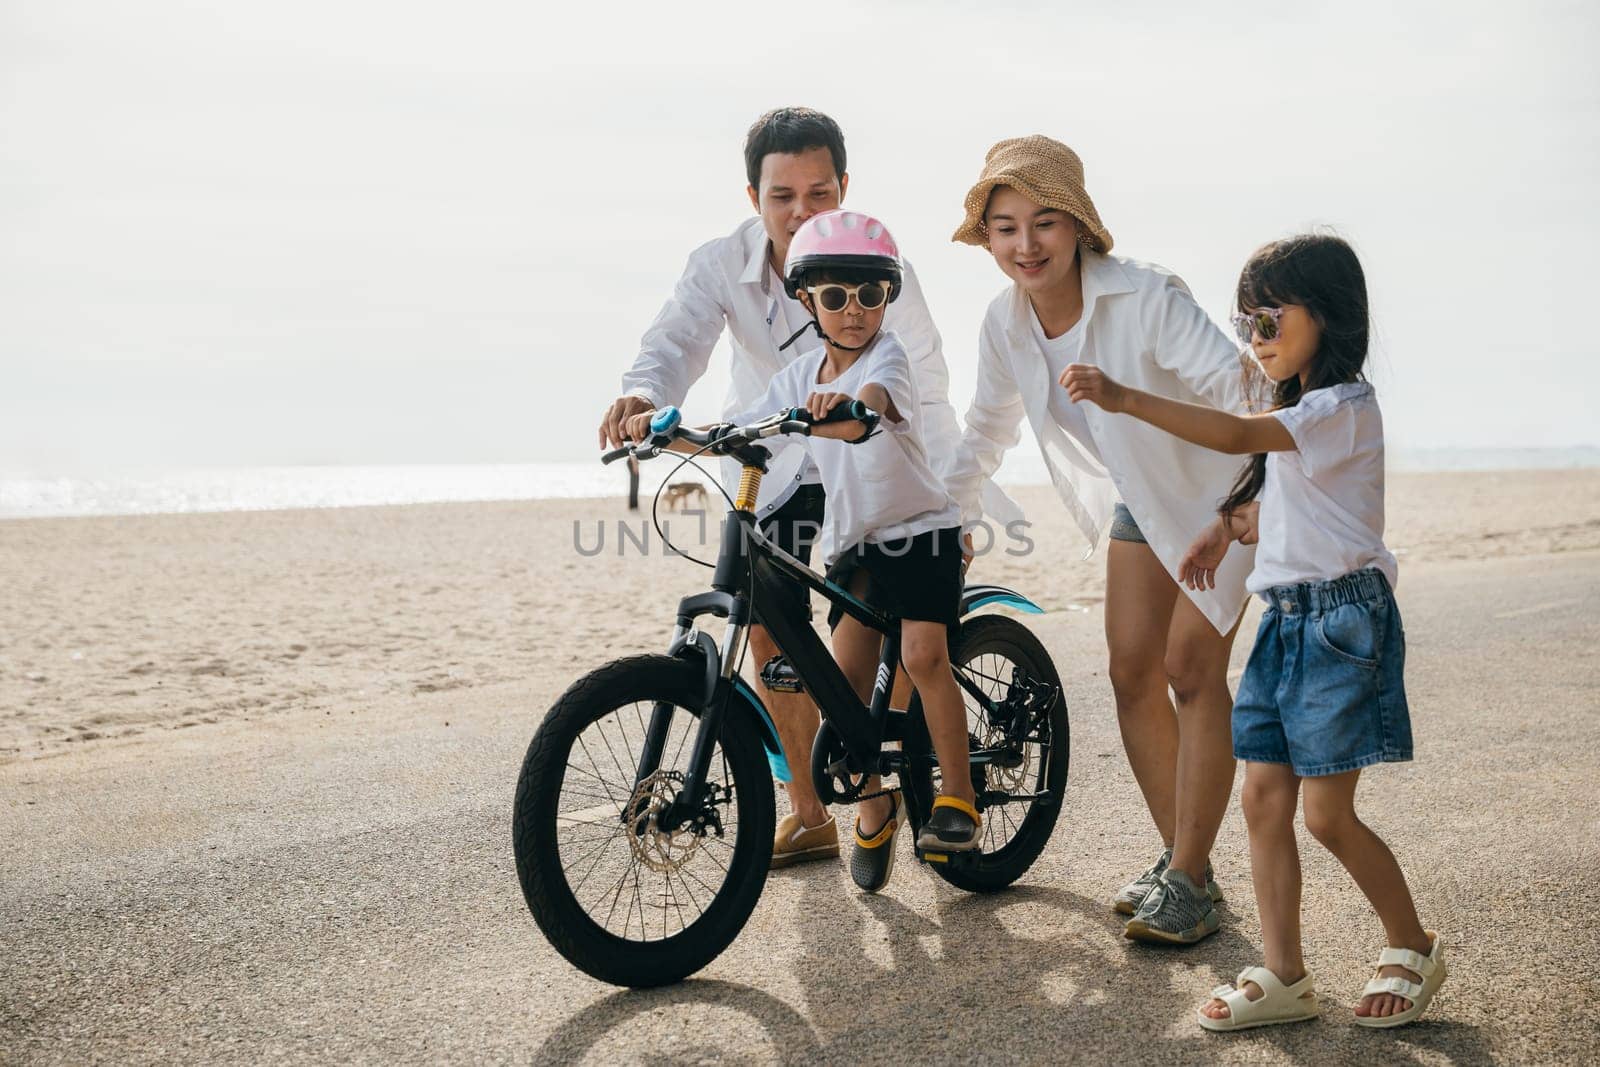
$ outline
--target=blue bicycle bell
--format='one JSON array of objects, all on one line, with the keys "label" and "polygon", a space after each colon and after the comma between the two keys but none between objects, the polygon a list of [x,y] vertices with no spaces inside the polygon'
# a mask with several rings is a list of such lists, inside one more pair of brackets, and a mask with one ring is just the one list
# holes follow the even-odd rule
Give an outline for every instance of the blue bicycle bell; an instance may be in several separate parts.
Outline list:
[{"label": "blue bicycle bell", "polygon": [[669,433],[681,423],[681,414],[677,406],[667,406],[657,411],[651,421],[650,430],[653,435],[660,435]]}]

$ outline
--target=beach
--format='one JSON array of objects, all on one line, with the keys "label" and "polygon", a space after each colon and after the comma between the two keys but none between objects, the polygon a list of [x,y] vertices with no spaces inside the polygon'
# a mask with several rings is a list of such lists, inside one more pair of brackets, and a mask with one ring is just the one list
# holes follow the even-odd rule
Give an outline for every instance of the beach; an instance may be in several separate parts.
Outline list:
[{"label": "beach", "polygon": [[[663,550],[646,512],[629,513],[620,498],[0,521],[0,911],[0,1062],[302,1059],[369,1061],[903,1061],[906,1057],[1023,1062],[1582,1062],[1600,1025],[1594,865],[1600,858],[1600,738],[1591,598],[1600,591],[1600,470],[1390,474],[1388,543],[1399,557],[1418,759],[1374,770],[1367,814],[1403,859],[1427,923],[1447,932],[1452,976],[1424,1024],[1389,1036],[1356,1030],[1347,1017],[1382,938],[1357,890],[1324,852],[1306,846],[1306,948],[1327,1005],[1324,1021],[1253,1038],[1201,1036],[1190,1018],[1197,997],[1259,957],[1242,817],[1231,806],[1215,856],[1229,901],[1223,934],[1181,954],[1127,945],[1101,899],[1147,861],[1152,833],[1118,742],[1100,633],[1103,553],[1089,560],[1047,487],[1019,488],[1033,551],[1008,556],[1006,540],[974,564],[971,579],[1013,585],[1047,611],[1028,620],[1055,657],[1072,705],[1072,786],[1055,840],[1018,889],[989,898],[964,897],[907,862],[881,898],[856,896],[842,867],[823,863],[774,875],[747,931],[699,978],[675,989],[621,994],[579,975],[543,942],[522,904],[512,865],[508,808],[523,750],[545,709],[573,679],[612,657],[664,647],[676,598],[704,588],[710,572]],[[715,553],[715,520],[671,515],[673,543],[706,559]],[[964,982],[930,1031],[918,1002]],[[1256,607],[1233,653],[1241,667]]]},{"label": "beach", "polygon": [[[677,597],[705,588],[710,572],[664,550],[648,509],[630,513],[621,498],[0,521],[0,569],[7,592],[0,678],[0,759],[53,755],[85,742],[138,738],[230,720],[262,721],[292,712],[393,708],[423,694],[505,684],[523,685],[543,708],[574,678],[613,655],[664,647]],[[1488,559],[1600,548],[1600,469],[1390,475],[1388,540],[1402,566],[1439,560]],[[1103,594],[1103,554],[1084,561],[1084,544],[1046,487],[1012,488],[1027,512],[1031,546],[1000,533],[971,579],[1013,585],[1051,612],[1092,610]],[[688,515],[662,510],[671,542],[694,556],[714,559],[719,513]]]}]

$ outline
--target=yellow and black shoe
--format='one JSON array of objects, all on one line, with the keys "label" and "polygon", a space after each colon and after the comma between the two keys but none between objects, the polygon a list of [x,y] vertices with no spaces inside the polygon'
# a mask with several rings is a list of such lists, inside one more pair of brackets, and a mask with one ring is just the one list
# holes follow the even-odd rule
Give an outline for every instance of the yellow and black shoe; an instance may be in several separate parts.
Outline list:
[{"label": "yellow and black shoe", "polygon": [[892,795],[894,806],[891,816],[883,826],[869,837],[864,835],[858,816],[850,864],[851,877],[859,889],[868,893],[877,893],[888,883],[895,861],[897,832],[905,817],[905,808],[902,795],[897,792]]},{"label": "yellow and black shoe", "polygon": [[982,820],[980,813],[971,805],[957,797],[941,796],[934,801],[933,809],[916,842],[918,848],[925,851],[944,852],[970,851],[978,848],[981,842]]}]

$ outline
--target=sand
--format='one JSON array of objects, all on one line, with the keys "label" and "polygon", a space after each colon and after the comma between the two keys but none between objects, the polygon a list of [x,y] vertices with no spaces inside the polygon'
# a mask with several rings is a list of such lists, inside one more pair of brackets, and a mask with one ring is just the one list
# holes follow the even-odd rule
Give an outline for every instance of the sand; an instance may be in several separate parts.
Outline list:
[{"label": "sand", "polygon": [[[704,587],[708,571],[665,553],[645,511],[630,514],[619,499],[553,501],[0,522],[0,584],[7,602],[0,616],[0,760],[53,754],[73,745],[168,732],[231,719],[259,720],[293,710],[388,704],[426,693],[518,681],[551,699],[574,677],[614,654],[663,646],[676,598]],[[1600,471],[1391,475],[1389,544],[1402,562],[1519,556],[1600,548]],[[1017,490],[1032,524],[1030,554],[1013,558],[1020,543],[1004,540],[974,567],[972,578],[1014,585],[1051,611],[1090,609],[1103,595],[1103,557],[1082,560],[1083,545],[1046,487]],[[717,514],[701,519],[667,513],[673,542],[705,559],[714,557]]]}]

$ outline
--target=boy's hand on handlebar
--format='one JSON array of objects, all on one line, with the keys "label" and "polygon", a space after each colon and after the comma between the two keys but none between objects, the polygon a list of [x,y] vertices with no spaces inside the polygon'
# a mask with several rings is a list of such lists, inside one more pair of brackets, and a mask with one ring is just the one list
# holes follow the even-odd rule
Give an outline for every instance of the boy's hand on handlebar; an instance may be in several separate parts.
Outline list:
[{"label": "boy's hand on handlebar", "polygon": [[806,403],[806,410],[814,420],[820,420],[824,418],[837,406],[851,402],[854,398],[848,394],[840,392],[816,392],[809,397]]},{"label": "boy's hand on handlebar", "polygon": [[1074,363],[1068,366],[1059,378],[1059,384],[1067,389],[1070,399],[1074,402],[1087,400],[1096,404],[1109,413],[1126,410],[1128,390],[1095,366]]},{"label": "boy's hand on handlebar", "polygon": [[[653,405],[647,399],[637,396],[626,396],[615,399],[603,415],[599,430],[599,448],[619,447],[624,443],[627,423],[632,418],[642,414],[647,417],[653,410]],[[636,441],[642,438],[634,437]]]},{"label": "boy's hand on handlebar", "polygon": [[628,441],[636,443],[645,441],[650,435],[650,425],[655,411],[651,409],[638,414],[632,415],[626,418],[620,431],[622,441]]}]

